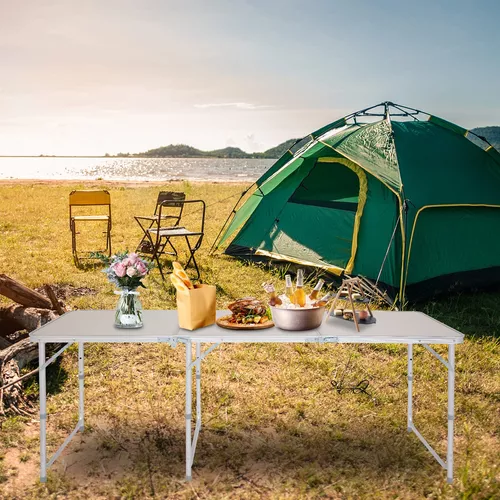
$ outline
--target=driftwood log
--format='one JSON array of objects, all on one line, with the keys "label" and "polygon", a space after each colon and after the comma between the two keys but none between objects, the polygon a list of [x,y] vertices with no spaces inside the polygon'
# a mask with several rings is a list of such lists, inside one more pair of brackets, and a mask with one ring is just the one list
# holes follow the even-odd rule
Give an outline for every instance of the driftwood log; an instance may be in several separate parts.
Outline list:
[{"label": "driftwood log", "polygon": [[52,305],[51,300],[39,293],[12,279],[4,274],[0,274],[0,294],[3,295],[17,303],[28,307],[32,307],[48,309],[52,309]]},{"label": "driftwood log", "polygon": [[[38,345],[30,342],[27,336],[29,332],[58,317],[66,311],[65,306],[58,301],[52,289],[48,284],[44,287],[47,297],[0,273],[0,294],[18,303],[0,309],[0,415],[12,414],[25,415],[31,415],[33,407],[23,393],[22,380],[36,373],[38,368],[21,377],[21,371],[30,363],[38,359]],[[49,356],[62,346],[58,344],[49,344],[47,347]]]}]

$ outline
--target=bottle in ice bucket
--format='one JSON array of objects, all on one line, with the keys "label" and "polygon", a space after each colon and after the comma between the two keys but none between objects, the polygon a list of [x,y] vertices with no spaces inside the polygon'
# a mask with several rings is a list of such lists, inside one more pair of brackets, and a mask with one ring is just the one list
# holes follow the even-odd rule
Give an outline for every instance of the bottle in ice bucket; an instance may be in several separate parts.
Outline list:
[{"label": "bottle in ice bucket", "polygon": [[285,275],[285,294],[290,300],[293,304],[293,298],[294,294],[291,276],[289,274]]},{"label": "bottle in ice bucket", "polygon": [[282,300],[278,297],[273,284],[265,284],[263,285],[265,290],[269,295],[269,305],[274,306],[278,305],[282,305]]},{"label": "bottle in ice bucket", "polygon": [[324,280],[320,279],[319,280],[317,284],[309,296],[310,300],[313,301],[317,300],[320,291],[324,283]]},{"label": "bottle in ice bucket", "polygon": [[328,293],[320,299],[313,303],[312,305],[315,307],[320,307],[325,306],[332,297],[333,296],[329,293]]},{"label": "bottle in ice bucket", "polygon": [[302,268],[297,271],[297,277],[296,288],[292,302],[293,303],[301,307],[305,307],[306,303],[306,294],[303,288],[303,281],[304,273]]}]

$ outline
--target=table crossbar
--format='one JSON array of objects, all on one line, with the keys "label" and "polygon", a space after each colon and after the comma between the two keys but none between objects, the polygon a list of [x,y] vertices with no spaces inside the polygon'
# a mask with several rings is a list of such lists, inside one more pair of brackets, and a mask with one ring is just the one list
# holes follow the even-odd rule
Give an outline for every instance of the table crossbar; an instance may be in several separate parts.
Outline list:
[{"label": "table crossbar", "polygon": [[75,342],[69,342],[57,351],[53,356],[43,363],[42,367],[39,368],[42,369],[46,369],[51,363],[55,361],[60,354],[61,354]]},{"label": "table crossbar", "polygon": [[441,458],[428,442],[422,435],[415,426],[414,424],[411,424],[411,428],[410,426],[411,431],[415,433],[415,434],[418,438],[441,466],[442,468],[447,469],[447,465]]},{"label": "table crossbar", "polygon": [[[191,368],[194,366],[198,368],[200,364],[200,362],[204,360],[206,356],[221,344],[220,342],[213,344],[202,353],[197,353],[196,355],[196,359],[190,363],[189,368]],[[200,342],[197,342],[196,345],[197,346],[201,344]]]},{"label": "table crossbar", "polygon": [[74,429],[73,430],[67,437],[62,444],[47,463],[46,467],[49,468],[55,461],[70,442],[74,436],[78,431],[83,430],[83,426],[81,421],[78,421],[78,422]]},{"label": "table crossbar", "polygon": [[423,343],[422,345],[437,359],[448,369],[450,369],[449,363],[445,360],[443,359],[441,355],[440,355],[431,347],[427,344]]}]

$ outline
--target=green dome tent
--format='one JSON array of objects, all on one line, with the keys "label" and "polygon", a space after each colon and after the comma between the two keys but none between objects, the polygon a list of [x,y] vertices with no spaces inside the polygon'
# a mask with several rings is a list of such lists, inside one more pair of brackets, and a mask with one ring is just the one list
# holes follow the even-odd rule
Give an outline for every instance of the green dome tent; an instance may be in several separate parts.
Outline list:
[{"label": "green dome tent", "polygon": [[487,141],[456,125],[421,111],[388,102],[352,114],[323,127],[297,143],[258,179],[240,207],[236,206],[217,243],[218,248],[239,229],[226,251],[230,255],[247,258],[272,258],[317,267],[338,275],[361,275],[376,281],[403,298],[417,299],[457,287],[482,286],[500,282],[500,155]]}]

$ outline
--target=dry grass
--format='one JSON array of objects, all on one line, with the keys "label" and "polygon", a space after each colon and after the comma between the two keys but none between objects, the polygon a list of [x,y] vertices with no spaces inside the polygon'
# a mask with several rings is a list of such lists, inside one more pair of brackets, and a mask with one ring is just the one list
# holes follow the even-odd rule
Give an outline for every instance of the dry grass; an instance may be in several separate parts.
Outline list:
[{"label": "dry grass", "polygon": [[[415,437],[406,433],[406,350],[403,346],[226,345],[213,352],[203,364],[203,425],[191,484],[184,483],[184,348],[173,349],[164,345],[88,345],[86,351],[86,433],[78,435],[51,471],[47,485],[38,484],[38,423],[15,418],[4,421],[0,433],[0,496],[7,498],[153,498],[494,498],[500,496],[498,463],[500,415],[499,343],[500,323],[496,315],[499,294],[476,294],[423,304],[425,312],[467,333],[469,339],[457,348],[456,435],[456,480],[453,486],[446,485],[444,473]],[[55,283],[96,289],[99,293],[68,298],[72,307],[113,309],[117,298],[99,267],[74,268],[67,219],[67,197],[70,190],[83,185],[0,185],[0,269],[32,286]],[[199,255],[205,281],[218,284],[219,307],[242,294],[261,295],[260,283],[269,277],[269,270],[223,257],[208,257],[207,251],[235,199],[208,207],[206,243]],[[446,372],[421,348],[415,348],[415,423],[442,454],[446,443]],[[55,449],[75,423],[77,394],[75,349],[69,349],[58,366],[52,367],[49,403],[50,447]],[[115,186],[111,189],[114,221],[113,242],[115,250],[133,249],[141,234],[131,216],[151,211],[159,186]],[[186,191],[190,198],[204,198],[209,205],[243,189],[241,185],[187,184],[162,186]],[[174,308],[173,289],[163,283],[155,271],[141,297],[146,308]],[[334,392],[331,381],[337,367],[340,373],[351,358],[346,383],[368,378],[370,395]],[[28,389],[36,396],[37,386],[34,379]]]}]

